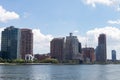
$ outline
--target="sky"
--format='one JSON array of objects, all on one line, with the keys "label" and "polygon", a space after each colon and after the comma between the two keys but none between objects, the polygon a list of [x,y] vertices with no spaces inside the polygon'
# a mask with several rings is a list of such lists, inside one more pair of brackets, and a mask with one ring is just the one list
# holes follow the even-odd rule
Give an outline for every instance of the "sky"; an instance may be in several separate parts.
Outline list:
[{"label": "sky", "polygon": [[117,59],[120,59],[120,0],[0,0],[0,39],[1,37],[1,31],[2,31],[7,27],[11,26],[11,25],[16,27],[17,28],[29,28],[33,30],[34,38],[34,54],[40,53],[38,54],[49,53],[50,51],[50,41],[55,37],[63,37],[67,36],[72,31],[73,35],[77,36],[83,47],[87,44],[88,47],[92,47],[96,48],[98,44],[98,38],[99,34],[104,33],[106,34],[107,40],[107,58],[111,60],[111,50],[116,50],[117,54]]}]

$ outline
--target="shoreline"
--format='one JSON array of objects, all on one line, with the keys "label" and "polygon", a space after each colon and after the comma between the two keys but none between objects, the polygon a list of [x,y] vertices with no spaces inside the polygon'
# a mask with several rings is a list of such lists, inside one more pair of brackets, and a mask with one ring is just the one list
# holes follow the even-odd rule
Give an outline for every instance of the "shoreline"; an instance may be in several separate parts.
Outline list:
[{"label": "shoreline", "polygon": [[51,65],[51,63],[0,63],[0,65]]},{"label": "shoreline", "polygon": [[65,63],[52,64],[54,63],[0,63],[0,65],[110,65],[111,64],[118,65],[119,63],[118,64],[112,63],[105,63],[101,64],[95,63],[91,64],[93,63],[89,63],[77,64]]}]

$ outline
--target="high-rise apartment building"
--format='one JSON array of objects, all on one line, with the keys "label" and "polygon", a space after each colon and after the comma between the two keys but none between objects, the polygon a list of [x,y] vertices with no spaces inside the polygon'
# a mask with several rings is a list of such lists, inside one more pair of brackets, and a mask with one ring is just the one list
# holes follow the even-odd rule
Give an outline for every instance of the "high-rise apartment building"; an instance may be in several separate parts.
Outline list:
[{"label": "high-rise apartment building", "polygon": [[18,28],[14,28],[14,26],[9,26],[11,27],[6,27],[8,28],[4,29],[4,31],[2,31],[1,44],[2,57],[5,59],[15,59],[20,58],[20,30]]},{"label": "high-rise apartment building", "polygon": [[24,59],[25,59],[25,55],[29,54],[32,55],[33,55],[33,34],[31,29],[21,29],[21,33],[20,44],[20,50],[21,58]]},{"label": "high-rise apartment building", "polygon": [[116,51],[114,50],[112,50],[112,61],[116,61]]},{"label": "high-rise apartment building", "polygon": [[81,45],[78,40],[77,37],[78,36],[73,36],[73,34],[71,32],[70,35],[66,37],[65,48],[65,59],[68,60],[72,60],[76,58],[76,55],[80,54],[78,53],[82,51],[81,50],[79,47],[81,47]]},{"label": "high-rise apartment building", "polygon": [[82,48],[82,52],[83,56],[85,62],[94,62],[95,60],[95,52],[94,48],[88,47],[90,48],[85,47],[87,48]]},{"label": "high-rise apartment building", "polygon": [[55,58],[56,59],[60,62],[64,61],[63,60],[64,52],[64,38],[54,38],[50,43],[50,52],[51,58]]},{"label": "high-rise apartment building", "polygon": [[96,49],[96,61],[99,62],[106,62],[107,60],[107,53],[106,48],[107,50],[106,45],[106,35],[104,34],[100,34],[98,38],[98,45]]}]

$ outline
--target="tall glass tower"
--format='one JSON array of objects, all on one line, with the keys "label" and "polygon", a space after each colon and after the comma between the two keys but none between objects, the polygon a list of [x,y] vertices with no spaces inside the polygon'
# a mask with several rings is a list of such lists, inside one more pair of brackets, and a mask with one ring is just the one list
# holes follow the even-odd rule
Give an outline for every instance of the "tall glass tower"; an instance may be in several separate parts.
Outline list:
[{"label": "tall glass tower", "polygon": [[104,34],[100,34],[98,38],[98,46],[96,50],[96,61],[101,62],[106,62],[107,60],[107,53],[106,48],[107,50],[106,45],[106,35]]},{"label": "tall glass tower", "polygon": [[112,61],[116,61],[116,51],[114,50],[112,50]]},{"label": "tall glass tower", "polygon": [[19,46],[20,44],[20,30],[18,28],[14,28],[14,26],[9,26],[11,27],[6,27],[8,28],[4,29],[4,31],[2,31],[1,47],[2,55],[3,58],[6,59],[16,59],[20,57],[20,52],[19,54],[20,50]]}]

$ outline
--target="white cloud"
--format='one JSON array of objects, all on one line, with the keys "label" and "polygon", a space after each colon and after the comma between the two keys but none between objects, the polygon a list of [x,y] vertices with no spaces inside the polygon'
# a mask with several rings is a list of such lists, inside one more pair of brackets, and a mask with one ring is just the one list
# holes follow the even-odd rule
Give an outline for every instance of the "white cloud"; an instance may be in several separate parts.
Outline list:
[{"label": "white cloud", "polygon": [[5,28],[0,28],[0,51],[1,49],[1,34],[4,29]]},{"label": "white cloud", "polygon": [[96,7],[96,4],[103,4],[109,6],[113,5],[115,1],[113,0],[85,0],[86,4],[91,5],[94,7]]},{"label": "white cloud", "polygon": [[[87,44],[91,46],[92,43],[93,48],[94,47],[96,47],[98,43],[98,38],[99,34],[104,33],[106,34],[107,40],[107,53],[109,60],[111,57],[111,50],[115,49],[117,52],[117,58],[120,59],[120,57],[118,56],[120,56],[119,52],[120,46],[120,29],[115,27],[105,27],[101,28],[96,28],[92,30],[90,30],[85,34],[89,37],[87,37],[89,41],[90,40],[91,41]],[[90,42],[91,44],[89,44]]]},{"label": "white cloud", "polygon": [[87,32],[88,37],[89,36],[94,34],[94,37],[99,37],[97,36],[101,33],[104,33],[109,37],[113,38],[117,40],[120,40],[120,29],[119,29],[115,27],[106,27],[102,28],[96,28]]},{"label": "white cloud", "polygon": [[8,11],[1,6],[0,7],[0,22],[5,22],[9,20],[18,19],[19,19],[19,15],[13,11]]},{"label": "white cloud", "polygon": [[34,54],[38,53],[42,54],[48,52],[50,52],[50,41],[52,40],[53,36],[51,35],[45,35],[40,32],[40,29],[33,29],[34,39],[34,44],[33,42],[34,46]]},{"label": "white cloud", "polygon": [[108,23],[111,24],[120,24],[120,20],[119,19],[117,20],[109,20]]},{"label": "white cloud", "polygon": [[83,0],[85,4],[86,2],[87,5],[91,5],[92,7],[96,7],[97,4],[103,4],[101,5],[111,6],[115,7],[117,11],[120,11],[120,7],[119,4],[120,6],[120,1],[118,0]]}]

